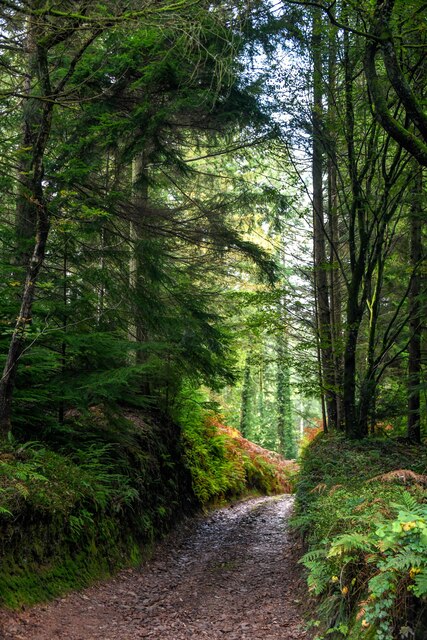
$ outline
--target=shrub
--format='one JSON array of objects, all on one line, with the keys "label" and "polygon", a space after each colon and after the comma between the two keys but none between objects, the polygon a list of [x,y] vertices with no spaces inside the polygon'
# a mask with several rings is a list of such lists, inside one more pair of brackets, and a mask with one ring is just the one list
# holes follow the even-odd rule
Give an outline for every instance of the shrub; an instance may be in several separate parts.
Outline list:
[{"label": "shrub", "polygon": [[164,417],[126,412],[126,415],[107,415],[97,406],[87,415],[77,415],[48,435],[45,442],[28,444],[10,443],[9,450],[0,455],[0,604],[18,606],[51,597],[71,588],[79,588],[99,577],[108,575],[119,567],[139,562],[154,540],[170,527],[183,512],[195,507],[189,479],[180,457],[180,433],[176,426]]},{"label": "shrub", "polygon": [[[390,640],[406,637],[425,638],[425,615],[427,600],[427,507],[425,503],[425,485],[426,449],[404,447],[398,443],[378,441],[350,443],[337,436],[321,436],[312,443],[303,454],[300,481],[297,490],[296,513],[293,524],[303,535],[309,549],[301,561],[308,570],[308,587],[318,601],[318,610],[326,636]],[[403,462],[406,468],[399,468]]]}]

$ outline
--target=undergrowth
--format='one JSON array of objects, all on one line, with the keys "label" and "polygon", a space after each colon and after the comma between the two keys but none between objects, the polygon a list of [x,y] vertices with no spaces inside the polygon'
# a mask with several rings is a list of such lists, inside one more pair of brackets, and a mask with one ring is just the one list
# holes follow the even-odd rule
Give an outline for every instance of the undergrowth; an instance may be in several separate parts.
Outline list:
[{"label": "undergrowth", "polygon": [[302,456],[300,474],[296,496],[296,513],[292,523],[304,537],[308,550],[301,561],[308,571],[308,587],[318,603],[318,619],[312,622],[321,629],[317,638],[344,638],[373,640],[424,639],[427,634],[426,618],[427,602],[427,511],[426,490],[427,449],[381,440],[352,443],[337,435],[322,436],[307,447]]},{"label": "undergrowth", "polygon": [[179,461],[179,430],[172,423],[153,415],[142,419],[133,414],[108,415],[97,406],[89,414],[72,418],[52,432],[46,433],[43,442],[10,442],[0,457],[0,604],[13,607],[46,599],[70,589],[83,587],[97,578],[109,575],[120,567],[139,563],[156,538],[161,536],[178,516],[191,507],[190,477]]},{"label": "undergrowth", "polygon": [[191,475],[194,493],[204,507],[214,500],[223,499],[241,496],[249,492],[255,492],[267,495],[271,494],[288,493],[292,491],[292,480],[295,473],[295,465],[282,459],[279,455],[268,451],[243,438],[240,432],[224,425],[221,417],[212,412],[205,411],[200,404],[189,402],[182,407],[179,419],[183,426],[184,461]]},{"label": "undergrowth", "polygon": [[164,415],[126,409],[116,414],[97,406],[84,415],[70,412],[65,423],[47,430],[39,442],[8,441],[0,456],[0,605],[14,607],[47,599],[68,590],[85,586],[95,579],[110,575],[120,567],[138,564],[156,541],[184,514],[222,500],[242,496],[251,491],[274,493],[288,490],[287,469],[263,449],[255,450],[236,432],[231,431],[194,399],[181,402],[172,419]]}]

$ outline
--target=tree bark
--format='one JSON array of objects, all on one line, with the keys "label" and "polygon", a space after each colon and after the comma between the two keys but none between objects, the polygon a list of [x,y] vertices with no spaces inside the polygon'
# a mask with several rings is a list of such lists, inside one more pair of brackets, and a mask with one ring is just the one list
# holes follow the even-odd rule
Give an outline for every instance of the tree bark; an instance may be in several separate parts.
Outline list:
[{"label": "tree bark", "polygon": [[[28,203],[26,214],[29,218],[29,224],[34,225],[36,231],[34,248],[28,266],[21,300],[21,304],[19,313],[12,336],[0,384],[0,435],[4,438],[11,429],[11,418],[13,391],[18,363],[23,352],[26,338],[26,330],[32,320],[32,310],[37,280],[44,261],[50,223],[47,203],[44,196],[43,178],[44,172],[43,159],[51,128],[53,105],[53,100],[39,101],[37,124],[32,115],[27,124],[32,142],[30,172],[30,176],[25,186]],[[35,50],[37,77],[41,89],[44,95],[48,96],[52,95],[48,66],[47,49],[38,43]],[[28,116],[24,109],[24,118]]]},{"label": "tree bark", "polygon": [[0,435],[4,438],[11,429],[11,416],[13,392],[18,363],[24,349],[26,337],[26,331],[32,319],[32,309],[38,276],[44,260],[49,229],[49,219],[46,204],[40,203],[40,210],[38,214],[36,242],[27,273],[20,310],[10,344],[9,349],[0,384]]},{"label": "tree bark", "polygon": [[349,236],[348,240],[350,269],[350,275],[347,290],[346,323],[344,354],[343,395],[343,402],[345,430],[348,437],[358,439],[367,435],[361,430],[357,415],[356,398],[356,356],[360,326],[363,315],[363,302],[359,299],[365,272],[367,241],[365,223],[365,211],[358,171],[355,143],[354,81],[350,49],[349,35],[346,31],[344,35],[345,109],[346,139],[352,200],[349,215],[348,232]]},{"label": "tree bark", "polygon": [[323,383],[323,391],[325,396],[328,428],[333,429],[337,427],[337,414],[331,328],[330,322],[331,316],[328,287],[327,266],[323,196],[323,143],[322,138],[323,116],[322,47],[321,31],[322,27],[320,10],[316,8],[313,12],[312,51],[313,55],[313,108],[312,112],[313,130],[312,163],[313,197],[314,262],[314,282],[318,312],[319,338]]},{"label": "tree bark", "polygon": [[369,315],[368,328],[368,345],[366,359],[366,370],[361,385],[358,415],[358,420],[360,424],[360,432],[366,436],[369,431],[369,427],[373,428],[376,422],[375,413],[375,409],[377,390],[377,381],[375,373],[375,350],[378,321],[380,310],[380,293],[382,286],[384,270],[385,265],[383,253],[381,250],[377,259],[378,264],[376,281],[370,298],[367,302]]},{"label": "tree bark", "polygon": [[331,26],[329,34],[328,57],[328,123],[329,137],[327,170],[328,176],[328,223],[329,237],[330,311],[331,315],[330,319],[332,343],[336,412],[336,424],[339,429],[343,428],[342,384],[343,370],[343,363],[342,350],[343,346],[342,327],[342,303],[340,270],[338,262],[338,257],[340,253],[340,237],[338,219],[337,148],[337,129],[336,106],[337,96],[336,75],[337,53],[336,28]]},{"label": "tree bark", "polygon": [[[390,25],[390,21],[396,0],[378,0],[373,16],[369,36],[366,41],[364,59],[364,72],[375,109],[374,113],[378,121],[391,137],[406,150],[423,166],[427,166],[427,118],[422,104],[412,90],[400,66]],[[395,118],[390,111],[383,85],[383,81],[378,76],[376,65],[376,57],[381,51],[388,79],[404,108],[407,120],[404,124]],[[409,124],[415,125],[415,131],[411,130]]]},{"label": "tree bark", "polygon": [[408,349],[409,354],[408,367],[408,412],[407,435],[409,440],[419,444],[421,440],[421,423],[420,400],[421,376],[421,352],[422,312],[420,299],[421,289],[421,277],[420,268],[423,256],[422,247],[422,231],[423,209],[422,201],[423,189],[422,170],[417,166],[410,217],[410,261],[412,269],[412,274],[409,293],[409,325],[410,337]]},{"label": "tree bark", "polygon": [[293,431],[293,423],[291,397],[290,374],[288,356],[288,347],[286,335],[279,335],[277,343],[277,358],[278,362],[277,377],[277,428],[279,443],[279,453],[287,459],[294,459],[296,456],[295,439]]},{"label": "tree bark", "polygon": [[23,269],[22,282],[25,277],[25,270],[30,259],[33,248],[35,232],[35,224],[34,207],[31,201],[32,190],[31,185],[32,154],[38,110],[37,99],[31,98],[32,84],[37,76],[37,48],[35,40],[35,33],[34,16],[27,18],[27,34],[25,46],[28,60],[24,86],[25,97],[23,104],[22,135],[22,145],[19,155],[18,173],[17,177],[18,181],[16,204],[15,229],[16,235],[16,253],[15,264]]},{"label": "tree bark", "polygon": [[249,433],[251,394],[251,358],[250,353],[247,353],[245,361],[243,379],[241,401],[240,424],[240,429],[242,436],[248,438]]},{"label": "tree bark", "polygon": [[[276,340],[277,366],[277,377],[276,381],[277,395],[277,431],[279,443],[279,453],[288,459],[294,459],[296,456],[296,447],[294,430],[293,425],[293,417],[291,395],[291,385],[290,374],[288,328],[286,296],[284,292],[278,303],[278,312],[280,319],[280,331]],[[279,252],[279,260],[284,273],[286,265],[286,257],[284,249],[285,243],[285,239],[281,237],[281,249]],[[286,286],[286,282],[285,279],[282,284],[285,291]]]},{"label": "tree bark", "polygon": [[356,439],[363,437],[358,428],[358,424],[356,406],[356,352],[358,337],[360,323],[348,329],[344,358],[344,371],[343,398],[346,433],[348,437]]}]

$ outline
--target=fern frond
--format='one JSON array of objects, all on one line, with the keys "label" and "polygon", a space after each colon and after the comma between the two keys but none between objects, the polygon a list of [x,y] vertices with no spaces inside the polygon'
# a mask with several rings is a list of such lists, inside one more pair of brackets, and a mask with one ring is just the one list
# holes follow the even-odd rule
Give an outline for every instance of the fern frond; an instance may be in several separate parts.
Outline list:
[{"label": "fern frond", "polygon": [[326,563],[322,562],[314,562],[310,564],[310,572],[307,579],[307,583],[310,591],[314,592],[317,596],[324,592],[330,581],[330,574],[329,569]]},{"label": "fern frond", "polygon": [[374,548],[372,541],[366,535],[358,533],[352,533],[339,536],[334,540],[328,553],[328,557],[332,557],[344,554],[350,551],[362,551],[369,554]]},{"label": "fern frond", "polygon": [[402,495],[400,503],[392,503],[392,507],[396,508],[397,510],[402,511],[408,512],[414,515],[425,518],[427,517],[427,506],[422,504],[409,492],[405,491]]},{"label": "fern frond", "polygon": [[424,568],[420,573],[415,576],[414,585],[413,591],[416,596],[420,598],[424,598],[427,597],[427,568]]},{"label": "fern frond", "polygon": [[326,558],[326,550],[324,549],[313,549],[305,554],[298,562],[302,564],[306,567],[308,563],[312,563],[320,560]]},{"label": "fern frond", "polygon": [[403,551],[391,557],[384,565],[385,568],[393,568],[399,571],[407,570],[414,566],[416,567],[421,565],[424,561],[424,554],[418,553],[411,551],[407,550],[403,550]]}]

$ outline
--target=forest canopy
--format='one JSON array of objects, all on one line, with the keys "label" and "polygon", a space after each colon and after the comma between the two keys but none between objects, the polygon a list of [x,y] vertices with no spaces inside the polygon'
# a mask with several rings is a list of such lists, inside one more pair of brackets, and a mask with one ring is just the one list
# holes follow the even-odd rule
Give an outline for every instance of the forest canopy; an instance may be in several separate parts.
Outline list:
[{"label": "forest canopy", "polygon": [[13,428],[41,432],[63,422],[68,410],[104,403],[128,402],[170,410],[185,385],[204,386],[211,402],[216,402],[242,432],[294,458],[298,437],[316,423],[358,439],[386,428],[420,442],[425,393],[423,344],[424,288],[423,167],[426,163],[424,12],[422,2],[385,1],[363,4],[292,1],[280,3],[128,2],[30,2],[1,2],[0,69],[2,105],[1,138],[1,354],[0,412],[3,437]]}]

